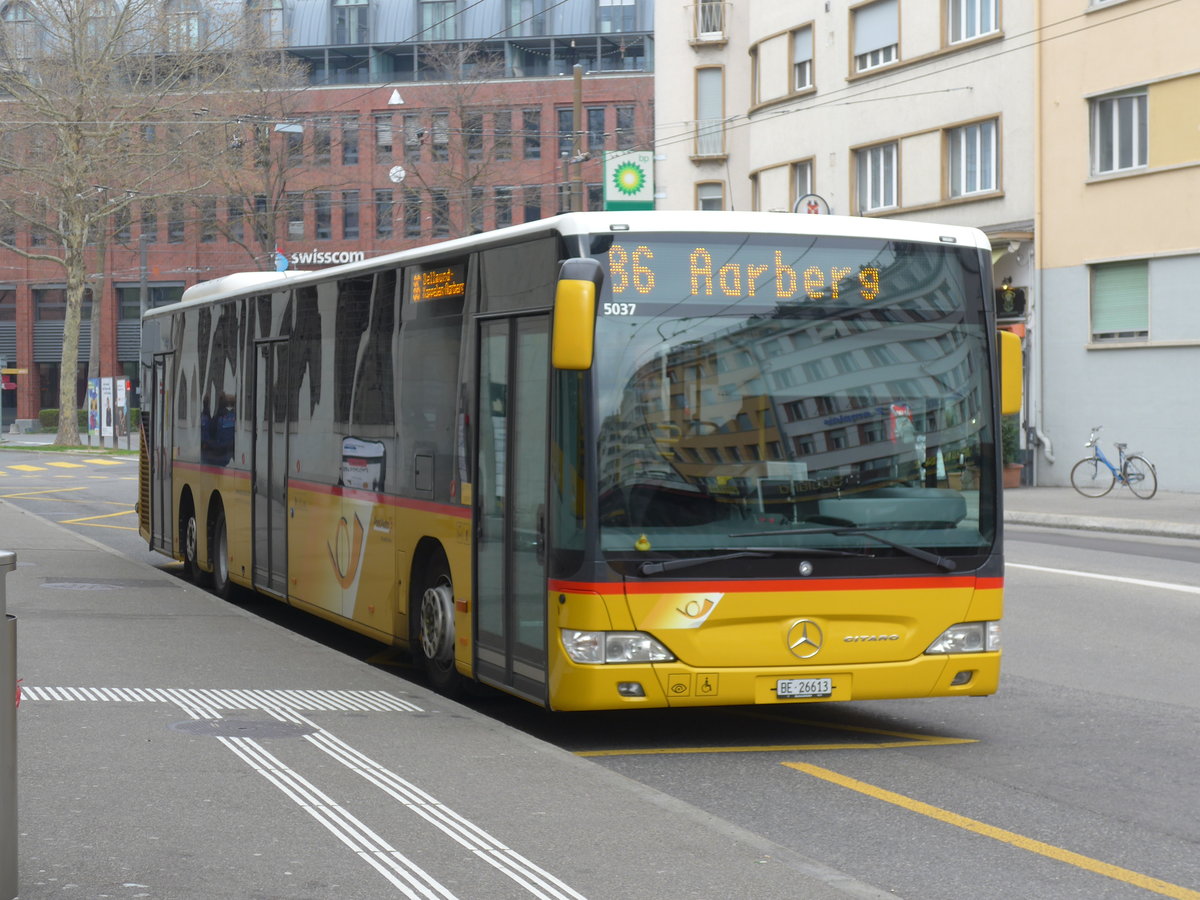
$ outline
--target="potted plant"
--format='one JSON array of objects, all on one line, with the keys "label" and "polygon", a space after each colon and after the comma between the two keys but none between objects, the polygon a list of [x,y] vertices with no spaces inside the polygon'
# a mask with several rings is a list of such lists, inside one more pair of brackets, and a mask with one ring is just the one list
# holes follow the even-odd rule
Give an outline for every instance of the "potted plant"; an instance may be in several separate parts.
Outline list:
[{"label": "potted plant", "polygon": [[1022,465],[1019,461],[1021,457],[1019,438],[1019,424],[1018,415],[1014,414],[1004,417],[1002,421],[1001,440],[1003,471],[1003,487],[1008,488],[1020,486]]}]

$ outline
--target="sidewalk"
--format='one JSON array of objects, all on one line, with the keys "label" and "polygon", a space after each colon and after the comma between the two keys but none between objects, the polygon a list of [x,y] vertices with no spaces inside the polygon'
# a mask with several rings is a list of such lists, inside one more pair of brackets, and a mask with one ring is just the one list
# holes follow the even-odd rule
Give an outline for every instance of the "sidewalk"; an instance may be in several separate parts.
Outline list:
[{"label": "sidewalk", "polygon": [[5,577],[7,611],[17,619],[17,676],[24,680],[17,718],[18,888],[20,899],[136,897],[158,900],[438,897],[477,900],[752,897],[763,900],[883,900],[893,895],[441,697],[424,688],[288,631],[142,562],[0,500],[0,546],[17,554],[16,569]]},{"label": "sidewalk", "polygon": [[1200,540],[1200,494],[1159,491],[1149,500],[1139,499],[1126,488],[1116,487],[1103,498],[1085,498],[1070,487],[1021,487],[1004,491],[1004,517],[1006,524],[1013,524],[1147,535]]}]

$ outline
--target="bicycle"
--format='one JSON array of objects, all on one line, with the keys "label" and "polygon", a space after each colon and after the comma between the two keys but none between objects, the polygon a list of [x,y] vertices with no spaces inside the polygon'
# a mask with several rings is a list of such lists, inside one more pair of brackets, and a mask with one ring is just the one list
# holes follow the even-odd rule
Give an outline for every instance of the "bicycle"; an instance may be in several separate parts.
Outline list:
[{"label": "bicycle", "polygon": [[1127,444],[1113,442],[1119,454],[1118,465],[1114,466],[1105,456],[1098,443],[1098,433],[1102,426],[1094,426],[1090,438],[1085,446],[1092,449],[1092,455],[1078,461],[1072,468],[1070,477],[1073,488],[1082,495],[1091,498],[1098,498],[1107,494],[1118,482],[1128,487],[1137,497],[1148,500],[1154,496],[1157,490],[1157,479],[1155,466],[1142,455],[1135,453],[1126,455]]}]

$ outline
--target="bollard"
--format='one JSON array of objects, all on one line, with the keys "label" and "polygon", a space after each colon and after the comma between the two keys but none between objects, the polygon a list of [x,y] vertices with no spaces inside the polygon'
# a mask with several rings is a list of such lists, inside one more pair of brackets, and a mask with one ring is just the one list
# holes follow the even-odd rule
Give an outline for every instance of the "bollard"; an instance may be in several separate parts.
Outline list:
[{"label": "bollard", "polygon": [[16,568],[16,553],[0,549],[0,900],[12,900],[18,893],[17,860],[17,805],[16,650],[16,618],[7,614],[5,585],[7,574]]}]

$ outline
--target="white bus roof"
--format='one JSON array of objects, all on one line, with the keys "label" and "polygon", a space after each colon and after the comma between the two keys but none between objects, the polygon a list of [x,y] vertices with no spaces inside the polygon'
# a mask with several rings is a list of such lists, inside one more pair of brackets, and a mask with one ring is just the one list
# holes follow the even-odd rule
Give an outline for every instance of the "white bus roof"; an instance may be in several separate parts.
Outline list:
[{"label": "white bus roof", "polygon": [[647,210],[568,213],[514,226],[389,253],[346,264],[315,270],[237,273],[197,284],[187,289],[178,303],[149,310],[146,317],[168,314],[180,306],[199,304],[267,291],[291,283],[319,282],[396,265],[404,265],[428,257],[450,256],[527,235],[543,234],[552,231],[565,235],[605,233],[689,232],[739,234],[782,234],[855,237],[884,240],[904,240],[990,249],[988,238],[976,228],[892,219],[768,212],[686,211]]}]

